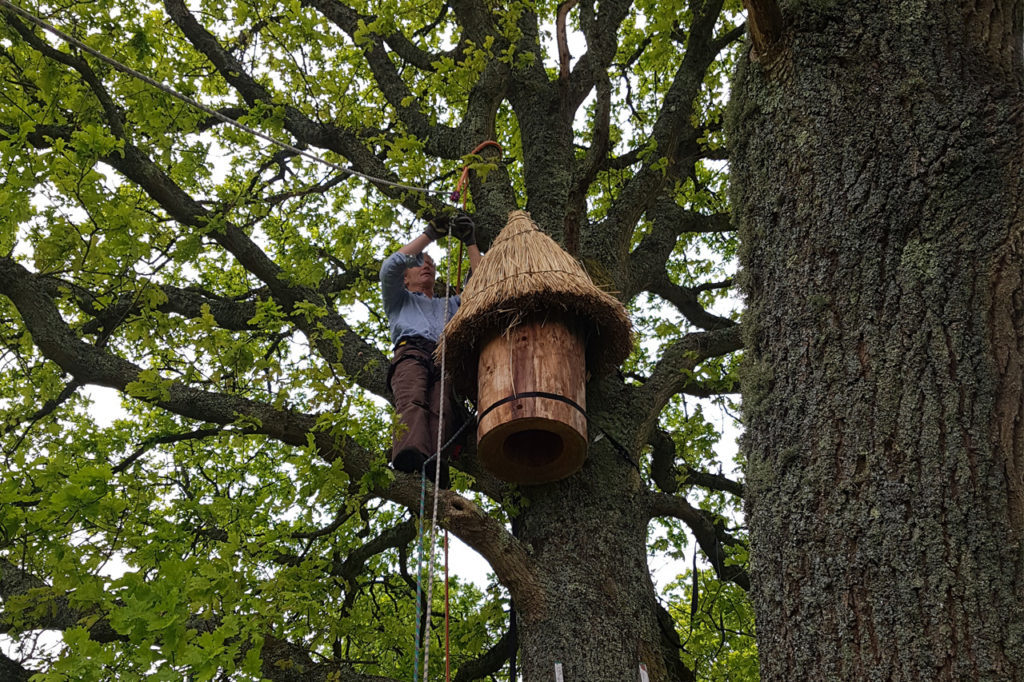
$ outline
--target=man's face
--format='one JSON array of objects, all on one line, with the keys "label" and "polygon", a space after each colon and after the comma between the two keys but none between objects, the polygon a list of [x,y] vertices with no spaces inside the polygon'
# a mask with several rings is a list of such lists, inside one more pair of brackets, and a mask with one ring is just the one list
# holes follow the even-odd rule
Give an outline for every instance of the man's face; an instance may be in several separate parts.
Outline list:
[{"label": "man's face", "polygon": [[422,266],[407,268],[405,275],[405,285],[407,289],[432,292],[436,273],[434,262],[430,256],[424,254]]}]

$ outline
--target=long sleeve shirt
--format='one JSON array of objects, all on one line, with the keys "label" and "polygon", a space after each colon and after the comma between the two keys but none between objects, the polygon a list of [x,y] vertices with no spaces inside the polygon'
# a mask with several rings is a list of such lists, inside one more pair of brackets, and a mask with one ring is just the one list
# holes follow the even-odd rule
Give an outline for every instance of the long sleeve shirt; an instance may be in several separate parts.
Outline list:
[{"label": "long sleeve shirt", "polygon": [[406,268],[423,266],[422,253],[415,256],[395,252],[383,261],[380,276],[385,313],[388,319],[392,343],[396,344],[403,337],[420,336],[437,344],[445,324],[457,310],[461,301],[460,296],[454,295],[448,299],[447,312],[444,298],[431,298],[419,292],[411,292],[405,288],[404,279]]}]

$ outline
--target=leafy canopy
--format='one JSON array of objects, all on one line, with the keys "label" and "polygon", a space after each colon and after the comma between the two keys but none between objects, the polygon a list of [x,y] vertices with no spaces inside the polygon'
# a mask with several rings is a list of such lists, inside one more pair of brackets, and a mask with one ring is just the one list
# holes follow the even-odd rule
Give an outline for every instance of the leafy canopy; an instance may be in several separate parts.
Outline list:
[{"label": "leafy canopy", "polygon": [[[408,678],[412,675],[418,483],[385,467],[391,424],[385,380],[389,339],[375,278],[380,261],[439,211],[464,164],[472,167],[470,210],[485,248],[513,207],[524,207],[630,307],[638,344],[623,373],[604,380],[628,399],[592,403],[592,424],[609,432],[620,429],[646,489],[664,503],[650,530],[651,551],[682,558],[692,536],[716,570],[697,570],[698,594],[672,587],[664,596],[682,634],[685,664],[718,679],[756,678],[749,609],[743,597],[742,530],[735,528],[742,486],[723,477],[718,430],[707,412],[735,391],[736,312],[730,294],[735,246],[726,212],[722,110],[741,28],[738,1],[613,2],[569,9],[570,62],[559,59],[557,5],[543,2],[471,2],[210,0],[156,3],[99,0],[88,4],[30,2],[19,5],[114,59],[267,134],[372,176],[436,190],[425,194],[366,181],[270,145],[66,45],[9,10],[0,10],[0,470],[0,662],[38,680],[289,678],[298,669],[316,679]],[[517,547],[507,524],[529,501],[479,468],[470,452],[454,466],[455,494],[444,522],[492,564],[496,581],[485,587],[453,580],[450,639],[456,680],[490,676],[508,657],[508,567],[496,547]],[[466,156],[477,143],[493,137],[503,152]]]}]

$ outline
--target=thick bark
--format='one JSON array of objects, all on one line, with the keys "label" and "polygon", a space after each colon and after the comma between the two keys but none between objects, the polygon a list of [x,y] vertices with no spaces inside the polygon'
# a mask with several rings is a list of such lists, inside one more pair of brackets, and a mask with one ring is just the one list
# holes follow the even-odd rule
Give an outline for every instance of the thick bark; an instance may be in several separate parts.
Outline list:
[{"label": "thick bark", "polygon": [[860,0],[841,3],[784,3],[785,31],[769,61],[748,55],[735,80],[731,130],[733,188],[749,307],[744,326],[748,351],[744,393],[753,590],[763,679],[1024,680],[1024,556],[1022,552],[1022,359],[1024,355],[1024,231],[1021,70],[1021,3],[882,3]]},{"label": "thick bark", "polygon": [[616,681],[638,679],[640,663],[646,663],[652,680],[688,680],[667,671],[658,620],[658,606],[647,565],[645,544],[647,521],[637,510],[642,492],[640,478],[630,464],[607,448],[595,448],[581,473],[559,483],[522,488],[528,502],[522,512],[520,540],[531,548],[537,571],[536,582],[546,595],[541,609],[520,610],[519,627],[524,680],[553,679],[554,663],[562,663],[565,680]]}]

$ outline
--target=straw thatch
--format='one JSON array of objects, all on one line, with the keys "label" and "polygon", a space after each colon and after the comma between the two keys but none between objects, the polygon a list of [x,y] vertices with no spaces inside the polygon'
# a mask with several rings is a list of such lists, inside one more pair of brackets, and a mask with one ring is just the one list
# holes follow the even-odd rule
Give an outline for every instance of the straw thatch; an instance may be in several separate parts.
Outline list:
[{"label": "straw thatch", "polygon": [[631,350],[631,324],[623,305],[612,296],[596,287],[578,262],[538,228],[526,211],[517,210],[510,213],[508,222],[470,278],[463,293],[461,306],[444,330],[446,366],[457,388],[466,395],[474,396],[476,392],[477,361],[481,344],[498,332],[504,332],[529,318],[576,319],[583,328],[587,347],[587,367],[593,374],[609,371],[623,362]]}]

